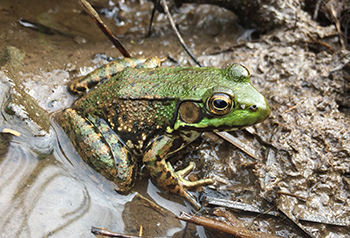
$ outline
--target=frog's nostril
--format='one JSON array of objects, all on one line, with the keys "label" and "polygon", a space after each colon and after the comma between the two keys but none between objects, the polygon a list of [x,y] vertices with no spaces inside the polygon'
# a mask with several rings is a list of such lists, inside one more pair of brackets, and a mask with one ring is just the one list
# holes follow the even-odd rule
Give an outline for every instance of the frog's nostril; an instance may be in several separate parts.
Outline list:
[{"label": "frog's nostril", "polygon": [[255,111],[259,108],[258,107],[257,105],[252,105],[252,107],[251,105],[249,109],[253,111]]}]

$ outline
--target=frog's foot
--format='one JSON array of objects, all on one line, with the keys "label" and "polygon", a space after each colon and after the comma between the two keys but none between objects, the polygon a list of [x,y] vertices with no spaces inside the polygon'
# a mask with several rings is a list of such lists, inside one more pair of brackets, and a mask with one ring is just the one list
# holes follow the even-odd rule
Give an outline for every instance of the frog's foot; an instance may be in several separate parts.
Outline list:
[{"label": "frog's foot", "polygon": [[173,169],[172,165],[168,162],[167,165],[170,170],[179,181],[179,188],[180,188],[176,193],[181,196],[186,198],[197,210],[199,210],[201,206],[200,205],[197,201],[196,198],[191,195],[187,190],[187,188],[191,188],[196,187],[213,184],[215,180],[211,179],[203,179],[195,181],[189,181],[183,177],[187,176],[194,168],[194,164],[192,161],[187,167],[182,170],[176,171],[176,173]]},{"label": "frog's foot", "polygon": [[[191,163],[185,168],[181,170],[174,172],[174,173],[179,180],[185,188],[190,188],[208,185],[210,185],[214,183],[214,180],[210,178],[206,179],[203,179],[195,181],[190,181],[184,178],[186,176],[192,171],[194,167],[194,163],[193,162],[189,162]],[[168,167],[173,171],[172,165],[168,162]]]},{"label": "frog's foot", "polygon": [[143,63],[138,65],[136,68],[153,68],[160,67],[162,63],[162,62],[166,61],[162,58],[160,59],[156,56],[152,56],[154,57],[147,58]]}]

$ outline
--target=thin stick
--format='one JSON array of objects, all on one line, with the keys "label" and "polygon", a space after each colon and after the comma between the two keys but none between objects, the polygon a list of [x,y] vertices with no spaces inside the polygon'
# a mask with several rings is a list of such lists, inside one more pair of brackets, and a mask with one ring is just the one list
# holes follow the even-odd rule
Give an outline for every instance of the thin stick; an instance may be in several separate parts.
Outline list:
[{"label": "thin stick", "polygon": [[91,227],[91,233],[95,234],[96,235],[102,235],[107,237],[120,238],[143,238],[140,236],[135,236],[123,234],[110,231],[103,228],[93,227]]},{"label": "thin stick", "polygon": [[244,152],[256,160],[262,161],[262,158],[253,152],[253,150],[245,144],[243,143],[238,139],[233,136],[227,132],[215,132],[215,134],[216,134],[222,138],[229,142]]},{"label": "thin stick", "polygon": [[113,34],[110,30],[103,22],[96,11],[93,8],[86,0],[79,0],[79,2],[82,6],[84,9],[90,16],[102,31],[113,43],[123,56],[127,58],[130,58],[131,56],[116,37]]},{"label": "thin stick", "polygon": [[255,237],[265,238],[278,237],[273,235],[268,234],[260,233],[248,230],[246,228],[240,227],[231,226],[221,222],[214,220],[208,218],[191,215],[187,213],[183,212],[181,212],[179,216],[176,216],[178,219],[189,222],[199,225],[204,226],[202,227],[213,229],[220,232],[224,232],[228,234],[231,234],[237,237],[244,238],[257,238]]},{"label": "thin stick", "polygon": [[172,17],[169,11],[167,4],[165,0],[162,0],[163,7],[165,12],[167,15],[169,21],[180,43],[187,53],[195,62],[198,66],[203,67],[203,66],[191,52],[184,41],[176,27]]},{"label": "thin stick", "polygon": [[148,30],[148,37],[150,37],[152,33],[152,25],[156,10],[157,6],[159,3],[159,1],[155,1],[157,2],[154,2],[154,7],[151,14],[151,17]]}]

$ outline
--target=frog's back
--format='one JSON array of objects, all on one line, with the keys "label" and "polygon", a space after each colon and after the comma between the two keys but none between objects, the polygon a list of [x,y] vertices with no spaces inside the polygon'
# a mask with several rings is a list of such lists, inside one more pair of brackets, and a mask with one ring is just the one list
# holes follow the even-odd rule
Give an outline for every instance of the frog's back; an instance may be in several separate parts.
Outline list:
[{"label": "frog's back", "polygon": [[172,93],[170,88],[163,93],[162,89],[169,87],[163,83],[164,78],[160,78],[160,73],[153,74],[153,70],[141,69],[128,70],[123,71],[110,79],[102,83],[96,88],[92,89],[89,93],[83,96],[74,103],[73,107],[80,111],[86,115],[94,115],[105,120],[109,125],[128,146],[131,149],[137,154],[142,154],[142,149],[146,141],[157,135],[162,134],[171,123],[175,115],[178,98],[176,94]]},{"label": "frog's back", "polygon": [[179,67],[175,68],[167,67],[158,67],[160,68],[148,69],[139,69],[129,68],[124,70],[116,77],[106,83],[105,87],[111,88],[113,84],[118,84],[118,88],[116,92],[121,97],[126,96],[133,97],[150,96],[169,98],[201,98],[203,94],[203,90],[225,83],[223,70],[218,68],[212,68],[204,67],[200,68],[196,67]]}]

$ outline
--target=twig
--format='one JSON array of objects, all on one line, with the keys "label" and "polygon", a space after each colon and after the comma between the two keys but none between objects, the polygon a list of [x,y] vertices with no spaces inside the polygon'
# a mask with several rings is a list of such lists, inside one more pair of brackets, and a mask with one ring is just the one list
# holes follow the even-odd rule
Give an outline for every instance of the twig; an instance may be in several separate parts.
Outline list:
[{"label": "twig", "polygon": [[18,137],[22,134],[21,133],[11,129],[5,128],[2,130],[2,134],[3,133],[11,134]]},{"label": "twig", "polygon": [[247,154],[253,158],[257,160],[262,161],[262,158],[258,156],[258,155],[254,153],[252,149],[230,134],[226,132],[215,132],[217,135],[229,142]]},{"label": "twig", "polygon": [[142,237],[143,227],[144,226],[140,225],[139,236],[140,237]]},{"label": "twig", "polygon": [[240,211],[244,211],[250,213],[256,213],[260,214],[265,215],[279,216],[278,212],[272,211],[271,209],[267,209],[263,207],[259,207],[255,205],[251,204],[247,204],[242,202],[234,201],[226,199],[222,199],[213,197],[205,197],[202,204],[207,207],[209,206],[224,207]]},{"label": "twig", "polygon": [[152,11],[149,25],[148,32],[148,37],[150,37],[152,32],[152,25],[155,13],[157,9],[157,5],[159,4],[159,1],[155,1],[154,3],[154,7]]},{"label": "twig", "polygon": [[318,44],[325,47],[329,49],[334,53],[335,51],[330,45],[315,38],[309,33],[308,34],[309,38],[317,44]]},{"label": "twig", "polygon": [[[262,207],[258,207],[254,205],[225,199],[221,199],[213,197],[205,197],[202,204],[207,207],[212,206],[226,207],[226,208],[248,212],[258,213],[262,215],[267,215],[278,216],[283,217],[280,211],[271,211],[272,207],[268,209]],[[298,220],[302,221],[313,222],[323,224],[328,224],[336,226],[350,227],[350,221],[346,218],[335,218],[324,216],[319,216],[311,214],[305,214],[305,217],[298,217]],[[278,207],[279,210],[284,209]],[[284,213],[286,212],[281,212]]]},{"label": "twig", "polygon": [[213,212],[214,215],[218,217],[223,217],[232,225],[238,227],[243,227],[243,225],[241,221],[235,216],[230,212],[225,209],[226,208],[220,207],[218,208],[216,208]]},{"label": "twig", "polygon": [[165,216],[164,211],[161,207],[152,201],[141,195],[137,193],[136,195],[136,199],[137,198],[141,201],[142,201],[144,205],[153,209],[162,215]]},{"label": "twig", "polygon": [[313,20],[316,20],[317,19],[319,10],[322,0],[318,0],[316,4],[313,16]]},{"label": "twig", "polygon": [[167,15],[169,21],[172,27],[172,28],[177,36],[178,39],[180,43],[187,53],[195,62],[198,66],[203,67],[203,66],[191,52],[184,41],[176,27],[176,26],[170,13],[166,2],[165,0],[162,0],[162,2],[164,10]]},{"label": "twig", "polygon": [[143,237],[137,236],[135,236],[123,234],[110,231],[103,228],[93,227],[91,227],[91,233],[93,233],[95,235],[101,235],[109,237],[118,238],[141,238]]},{"label": "twig", "polygon": [[120,52],[124,57],[130,58],[131,56],[117,38],[113,34],[110,30],[103,22],[96,11],[93,8],[86,0],[78,0],[84,9],[90,16],[102,31],[113,43]]},{"label": "twig", "polygon": [[332,16],[336,26],[339,36],[339,38],[342,48],[345,49],[344,38],[343,40],[342,33],[340,23],[338,19],[338,16],[334,8],[333,3],[330,4],[330,8],[329,10]]},{"label": "twig", "polygon": [[269,234],[265,234],[248,230],[246,228],[240,227],[231,226],[221,222],[211,219],[204,217],[195,216],[184,212],[180,212],[180,215],[175,217],[177,218],[184,221],[190,222],[195,224],[200,225],[206,228],[213,229],[217,231],[222,232],[229,234],[231,234],[237,237],[244,238],[254,238],[259,237],[264,238],[275,237],[277,237]]}]

